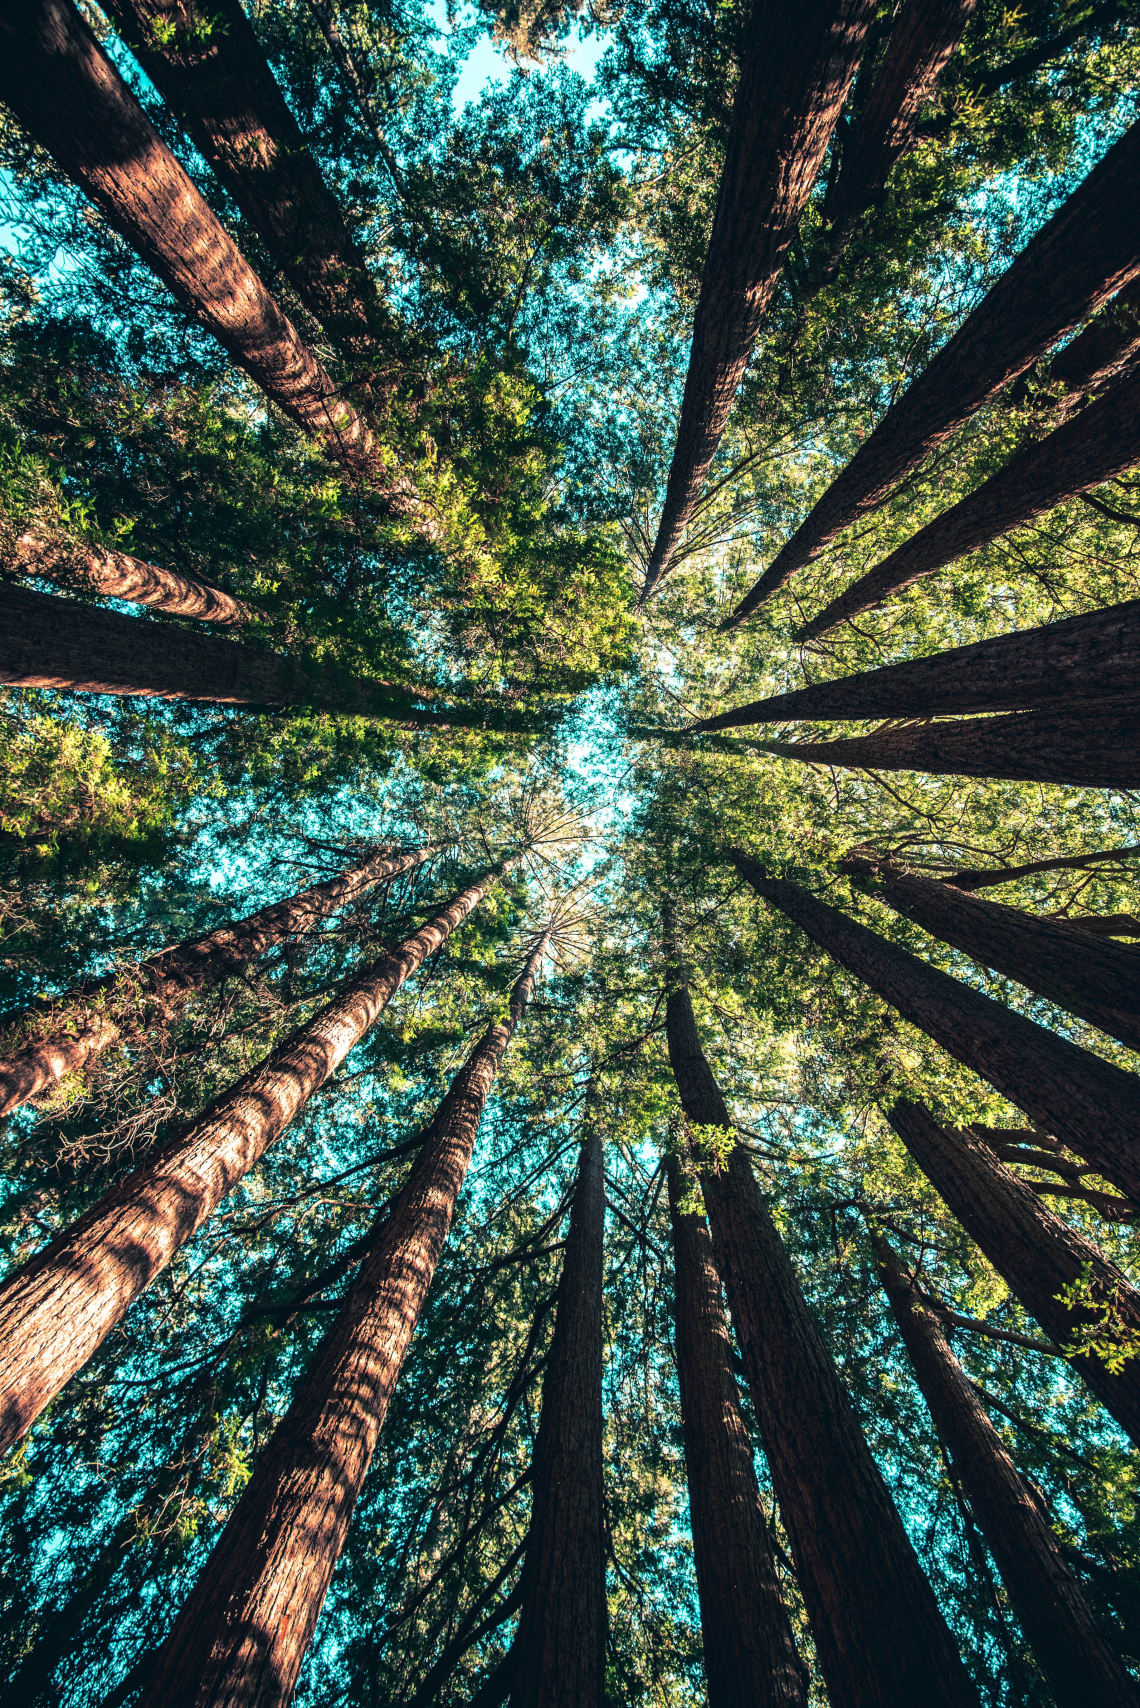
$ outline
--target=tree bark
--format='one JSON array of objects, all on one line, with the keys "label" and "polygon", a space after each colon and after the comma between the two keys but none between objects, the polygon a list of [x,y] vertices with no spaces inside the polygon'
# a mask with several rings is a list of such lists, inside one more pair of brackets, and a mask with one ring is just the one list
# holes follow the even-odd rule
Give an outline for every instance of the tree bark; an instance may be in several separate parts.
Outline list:
[{"label": "tree bark", "polygon": [[881,729],[865,736],[813,742],[766,742],[765,750],[786,758],[869,770],[910,771],[1127,790],[1140,787],[1140,700],[1109,699],[1093,715],[1088,707],[1069,714],[1048,710],[969,720],[920,723]]},{"label": "tree bark", "polygon": [[[431,847],[402,853],[380,850],[334,878],[199,937],[163,950],[113,974],[0,1019],[0,1115],[4,1115],[86,1065],[121,1036],[124,1028],[136,1019],[168,1022],[199,991],[225,978],[274,947],[302,935],[383,880],[412,869],[434,852]],[[44,1036],[45,1021],[50,1017],[50,1035]]]},{"label": "tree bark", "polygon": [[[1140,281],[1135,280],[1119,292],[1066,347],[1056,353],[1047,367],[1041,388],[1056,387],[1063,388],[1055,406],[1058,413],[1066,414],[1079,403],[1088,392],[1098,389],[1122,376],[1140,353]],[[1016,402],[1030,395],[1030,386],[1023,377],[1016,389]]]},{"label": "tree bark", "polygon": [[278,306],[149,121],[70,0],[6,0],[0,13],[0,98],[199,323],[218,338],[236,364],[298,425],[317,436],[330,454],[355,469],[374,473],[376,460],[368,428]]},{"label": "tree bark", "polygon": [[472,911],[500,876],[501,867],[488,872],[395,950],[374,962],[313,1018],[294,1032],[260,1064],[207,1108],[178,1140],[128,1176],[0,1286],[0,1452],[18,1440],[50,1400],[90,1358],[139,1293],[165,1268],[221,1201],[254,1166],[361,1039],[400,986]]},{"label": "tree bark", "polygon": [[755,0],[745,42],[728,144],[694,324],[689,365],[665,501],[641,596],[646,599],[666,573],[698,500],[759,329],[769,307],[790,244],[856,70],[874,7],[868,0],[807,0],[797,8],[787,0]]},{"label": "tree bark", "polygon": [[739,850],[729,855],[747,883],[871,989],[958,1060],[978,1074],[1139,1204],[1140,1194],[1140,1078],[1096,1056],[955,979],[885,939],[785,879],[769,877],[753,859]]},{"label": "tree bark", "polygon": [[[702,1168],[701,1178],[719,1269],[725,1286],[765,1450],[832,1708],[900,1708],[976,1704],[976,1694],[861,1431],[854,1411],[802,1291],[742,1148],[736,1144],[726,1169]],[[734,1131],[726,1105],[700,1044],[688,987],[671,968],[666,1020],[669,1054],[682,1107],[689,1123]]]},{"label": "tree bark", "polygon": [[146,605],[178,617],[196,618],[221,627],[242,627],[259,615],[248,603],[210,584],[158,566],[119,551],[74,538],[60,539],[37,527],[24,532],[12,543],[9,564],[21,577],[35,577],[65,585],[79,585],[100,596]]},{"label": "tree bark", "polygon": [[[890,1123],[923,1173],[1023,1306],[1062,1349],[1089,1389],[1134,1441],[1140,1440],[1140,1357],[1130,1356],[1115,1375],[1095,1353],[1067,1351],[1091,1330],[1099,1330],[1104,1339],[1140,1337],[1140,1297],[1116,1266],[1108,1262],[1095,1245],[1048,1210],[1025,1182],[1002,1164],[990,1146],[975,1131],[943,1129],[922,1105],[899,1099],[889,1113]],[[1076,1284],[1087,1284],[1096,1305],[1063,1302],[1059,1295]]]},{"label": "tree bark", "polygon": [[554,1331],[544,1379],[540,1424],[532,1462],[532,1512],[521,1581],[522,1606],[510,1658],[510,1708],[603,1708],[607,1627],[603,1469],[602,1362],[603,1245],[606,1196],[603,1141],[591,1129],[583,1141],[559,1288]]},{"label": "tree bark", "polygon": [[686,1183],[676,1158],[666,1158],[673,1244],[677,1366],[695,1569],[698,1588],[709,1708],[805,1708],[806,1682],[783,1599],[732,1363],[732,1351],[720,1284],[707,1225],[700,1211],[682,1211]]},{"label": "tree bark", "polygon": [[833,600],[817,616],[796,631],[797,640],[813,640],[845,620],[882,603],[888,597],[1088,489],[1110,479],[1140,462],[1140,367],[1048,435],[1017,452],[1006,465],[972,493],[939,515]]},{"label": "tree bark", "polygon": [[983,888],[999,886],[1024,876],[1067,869],[1082,870],[1104,863],[1129,860],[1140,856],[1140,844],[1082,854],[1053,857],[1012,866],[966,869],[947,875],[943,881],[958,889],[972,891]]},{"label": "tree bark", "polygon": [[161,1650],[140,1702],[143,1708],[283,1708],[291,1699],[395,1386],[446,1240],[490,1089],[533,989],[549,940],[544,935],[532,951],[512,993],[508,1020],[490,1026],[462,1066],[427,1129],[412,1172],[305,1375]]},{"label": "tree bark", "polygon": [[973,1514],[992,1553],[1018,1619],[1041,1666],[1058,1708],[1087,1708],[1091,1700],[1108,1708],[1137,1708],[1140,1695],[1090,1607],[1035,1492],[1026,1485],[938,1324],[886,1238],[871,1232],[879,1274],[938,1435],[948,1451]]},{"label": "tree bark", "polygon": [[1140,125],[1134,124],[1101,160],[1078,189],[1039,232],[866,439],[762,577],[743,598],[723,627],[739,624],[827,546],[847,526],[881,504],[911,471],[961,424],[1140,273]]}]

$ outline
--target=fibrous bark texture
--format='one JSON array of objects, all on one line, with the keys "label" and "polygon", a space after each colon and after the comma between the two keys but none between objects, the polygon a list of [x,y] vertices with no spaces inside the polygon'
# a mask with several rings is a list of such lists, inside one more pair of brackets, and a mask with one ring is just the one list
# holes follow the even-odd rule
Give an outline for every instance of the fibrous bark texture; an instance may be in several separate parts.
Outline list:
[{"label": "fibrous bark texture", "polygon": [[1140,1080],[903,950],[786,879],[770,877],[749,855],[733,850],[732,861],[755,892],[781,911],[851,972],[961,1062],[990,1082],[1000,1092],[1140,1204]]},{"label": "fibrous bark texture", "polygon": [[694,324],[691,353],[665,501],[642,595],[647,597],[666,572],[698,500],[759,329],[769,307],[790,244],[856,70],[873,9],[870,0],[756,0],[744,46],[730,134]]},{"label": "fibrous bark texture", "polygon": [[[0,1020],[0,1116],[36,1096],[68,1074],[80,1070],[120,1036],[129,1019],[157,1014],[166,1024],[198,990],[223,979],[277,945],[302,934],[380,882],[413,868],[432,852],[427,848],[406,852],[378,851],[337,877],[260,910],[242,920],[164,950],[110,976]],[[44,1035],[44,1021],[50,1016],[50,1035]]]},{"label": "fibrous bark texture", "polygon": [[785,1608],[732,1363],[731,1341],[710,1236],[702,1212],[683,1207],[685,1180],[676,1158],[666,1159],[673,1245],[677,1366],[695,1569],[698,1588],[709,1708],[804,1708],[807,1685]]},{"label": "fibrous bark texture", "polygon": [[249,604],[195,577],[168,570],[119,551],[74,538],[60,539],[37,528],[24,531],[13,543],[8,563],[19,575],[79,586],[101,596],[149,606],[171,615],[194,618],[222,627],[242,627],[258,615]]},{"label": "fibrous bark texture", "polygon": [[456,1076],[426,1131],[415,1164],[345,1300],[341,1313],[320,1346],[162,1648],[142,1698],[143,1708],[279,1708],[291,1699],[390,1401],[447,1237],[492,1084],[529,998],[548,944],[544,936],[532,951],[512,994],[508,1021],[489,1027]]},{"label": "fibrous bark texture", "polygon": [[[900,1099],[889,1112],[890,1123],[924,1174],[1025,1308],[1063,1349],[1093,1394],[1134,1441],[1140,1439],[1140,1359],[1131,1356],[1114,1374],[1094,1351],[1075,1350],[1091,1332],[1103,1343],[1118,1338],[1133,1342],[1140,1333],[1140,1295],[1093,1244],[1046,1208],[1028,1185],[1005,1166],[977,1131],[944,1129],[921,1104]],[[1067,1304],[1060,1295],[1077,1286],[1083,1298]]]},{"label": "fibrous bark texture", "polygon": [[65,1383],[85,1364],[128,1308],[273,1143],[360,1040],[401,985],[471,912],[499,876],[495,869],[460,894],[430,922],[351,981],[346,989],[197,1118],[182,1137],[128,1176],[0,1287],[0,1452],[18,1439]]},{"label": "fibrous bark texture", "polygon": [[1055,406],[1059,412],[1068,413],[1086,394],[1111,382],[1122,375],[1140,354],[1140,281],[1135,280],[1120,291],[1067,346],[1055,354],[1044,375],[1044,385],[1063,388]]},{"label": "fibrous bark texture", "polygon": [[521,1581],[522,1605],[511,1656],[510,1708],[601,1708],[604,1700],[607,1617],[605,1590],[605,1527],[603,1487],[602,1322],[605,1191],[604,1149],[600,1135],[591,1129],[583,1141],[557,1302],[555,1327],[545,1373],[540,1424],[532,1464],[532,1514]]},{"label": "fibrous bark texture", "polygon": [[991,1550],[1017,1616],[1043,1669],[1058,1708],[1087,1708],[1091,1700],[1108,1708],[1137,1708],[1138,1690],[1098,1623],[1050,1525],[1037,1493],[1024,1482],[937,1321],[885,1237],[873,1235],[878,1270],[934,1425],[953,1462],[971,1510]]},{"label": "fibrous bark texture", "polygon": [[725,626],[741,622],[804,565],[814,559],[846,526],[883,502],[932,449],[1140,272],[1140,125],[1134,125],[1104,156],[1079,188],[1024,249],[970,316],[881,420],[768,569],[738,605]]}]

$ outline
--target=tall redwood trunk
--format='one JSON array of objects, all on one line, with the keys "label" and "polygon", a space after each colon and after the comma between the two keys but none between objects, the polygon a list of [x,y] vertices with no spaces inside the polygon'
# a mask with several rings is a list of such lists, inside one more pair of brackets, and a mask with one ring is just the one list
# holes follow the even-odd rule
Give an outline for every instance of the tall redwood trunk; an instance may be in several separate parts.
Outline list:
[{"label": "tall redwood trunk", "polygon": [[755,892],[783,912],[833,957],[959,1061],[986,1079],[1002,1094],[1138,1202],[1140,1198],[1140,1078],[1101,1059],[914,956],[785,879],[770,877],[749,855],[732,850],[733,863]]},{"label": "tall redwood trunk", "polygon": [[1083,854],[1052,857],[1036,861],[1000,867],[964,869],[947,876],[944,881],[958,889],[972,891],[983,888],[998,886],[1024,876],[1064,869],[1084,870],[1101,864],[1131,860],[1140,856],[1140,843]]},{"label": "tall redwood trunk", "polygon": [[[1006,1167],[976,1131],[944,1129],[922,1105],[899,1099],[889,1113],[890,1123],[924,1174],[1024,1307],[1062,1348],[1078,1343],[1081,1334],[1095,1328],[1102,1339],[1134,1339],[1140,1332],[1140,1296],[1095,1245],[1048,1210],[1027,1184]],[[1069,1353],[1069,1361],[1096,1397],[1134,1441],[1140,1441],[1140,1360],[1131,1356],[1114,1375],[1095,1353]],[[1096,1305],[1062,1302],[1060,1295],[1076,1283],[1089,1287]]]},{"label": "tall redwood trunk", "polygon": [[723,626],[733,628],[819,554],[845,527],[882,503],[911,471],[959,426],[1140,272],[1140,125],[1134,124],[1030,243],[877,426]]},{"label": "tall redwood trunk", "polygon": [[970,1506],[996,1562],[1014,1610],[1045,1675],[1058,1708],[1137,1708],[1140,1694],[1097,1621],[1051,1527],[1037,1493],[1026,1485],[932,1313],[885,1237],[871,1233],[880,1276],[937,1432],[950,1455]]},{"label": "tall redwood trunk", "polygon": [[[1140,353],[1140,280],[1132,280],[1096,315],[1079,335],[1054,355],[1045,372],[1042,385],[1063,387],[1055,405],[1058,413],[1066,414],[1081,401],[1086,394],[1120,377]],[[1034,390],[1027,375],[1021,379],[1010,394],[1020,403]]]},{"label": "tall redwood trunk", "polygon": [[766,742],[765,750],[786,758],[870,770],[905,771],[1066,784],[1122,790],[1140,788],[1140,697],[1131,699],[1111,698],[1096,710],[1086,703],[1074,713],[1037,710],[1007,716],[914,724],[884,728],[865,736],[810,742]]},{"label": "tall redwood trunk", "polygon": [[404,852],[376,851],[344,873],[199,937],[163,950],[113,974],[0,1019],[0,1116],[43,1092],[65,1075],[78,1071],[121,1036],[125,1026],[138,1019],[168,1022],[198,991],[221,980],[274,947],[308,931],[383,880],[404,873],[428,858],[432,848]]},{"label": "tall redwood trunk", "polygon": [[374,460],[368,428],[278,306],[149,121],[70,0],[6,0],[0,11],[0,96],[35,140],[39,141],[188,310],[210,332],[274,403],[306,430],[317,435],[329,453],[353,467],[372,471]]},{"label": "tall redwood trunk", "polygon": [[755,0],[744,46],[730,134],[695,318],[689,364],[665,501],[641,596],[646,598],[666,572],[698,500],[805,203],[813,186],[857,66],[874,7],[868,0]]},{"label": "tall redwood trunk", "polygon": [[1082,703],[1094,708],[1108,697],[1134,694],[1140,675],[1140,600],[1132,600],[1070,618],[808,686],[749,703],[699,721],[692,729],[702,732],[768,722],[927,716],[935,714],[1029,710],[1050,707],[1065,713]]},{"label": "tall redwood trunk", "polygon": [[512,993],[508,1020],[490,1026],[455,1077],[430,1124],[408,1180],[303,1378],[162,1648],[141,1699],[144,1708],[277,1708],[289,1702],[327,1592],[397,1379],[435,1273],[492,1084],[532,992],[549,941],[544,935],[531,953]]},{"label": "tall redwood trunk", "polygon": [[61,539],[37,528],[24,531],[14,542],[7,561],[22,576],[81,586],[101,596],[147,605],[176,616],[191,617],[223,627],[242,627],[258,615],[249,604],[200,579],[166,569],[119,551],[74,538]]},{"label": "tall redwood trunk", "polygon": [[682,1210],[686,1184],[676,1158],[666,1158],[673,1244],[677,1366],[695,1569],[698,1587],[709,1708],[804,1708],[807,1686],[784,1603],[754,1467],[752,1447],[742,1413],[720,1283],[706,1222],[700,1210]]},{"label": "tall redwood trunk", "polygon": [[493,869],[454,899],[425,926],[353,979],[345,990],[200,1115],[182,1137],[123,1180],[0,1287],[0,1452],[18,1439],[66,1382],[85,1364],[132,1303],[256,1163],[357,1044],[401,985],[470,913],[497,880],[501,869]]},{"label": "tall redwood trunk", "polygon": [[532,1462],[532,1512],[521,1581],[522,1609],[509,1659],[511,1708],[603,1708],[607,1627],[603,1472],[602,1327],[605,1190],[604,1147],[597,1131],[590,1131],[583,1141],[559,1288],[554,1331],[544,1379],[540,1424]]},{"label": "tall redwood trunk", "polygon": [[[736,1144],[726,1169],[703,1168],[702,1182],[719,1269],[724,1282],[764,1446],[832,1708],[939,1708],[977,1703],[975,1692],[874,1460],[742,1148]],[[687,987],[673,972],[667,1002],[667,1042],[682,1107],[690,1123],[734,1131],[728,1110],[702,1049]]]},{"label": "tall redwood trunk", "polygon": [[1024,447],[981,486],[927,524],[833,600],[818,615],[795,632],[798,640],[812,639],[1002,535],[1029,522],[1086,489],[1109,480],[1140,461],[1140,367],[1044,437]]}]

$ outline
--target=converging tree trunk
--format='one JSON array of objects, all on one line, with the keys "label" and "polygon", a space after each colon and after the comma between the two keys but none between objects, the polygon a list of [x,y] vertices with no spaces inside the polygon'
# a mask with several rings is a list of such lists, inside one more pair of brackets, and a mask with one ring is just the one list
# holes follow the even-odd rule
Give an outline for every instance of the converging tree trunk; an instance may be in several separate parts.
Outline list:
[{"label": "converging tree trunk", "polygon": [[1023,376],[1011,390],[1011,399],[1023,403],[1031,394],[1035,401],[1049,401],[1048,387],[1060,388],[1053,407],[1059,415],[1068,414],[1091,391],[1099,389],[1122,375],[1140,353],[1140,280],[1134,280],[1106,304],[1079,335],[1054,355],[1037,386],[1030,375]]},{"label": "converging tree trunk", "polygon": [[1140,367],[1048,435],[1022,448],[1004,467],[966,497],[939,515],[828,604],[822,612],[795,632],[798,640],[814,639],[842,621],[878,605],[888,597],[1010,531],[1029,522],[1090,487],[1101,484],[1140,462]]},{"label": "converging tree trunk", "polygon": [[549,941],[544,934],[531,952],[512,992],[507,1020],[490,1025],[459,1071],[429,1125],[411,1172],[350,1289],[337,1321],[325,1336],[179,1616],[165,1641],[141,1699],[144,1708],[285,1708],[293,1693],[397,1380],[447,1238],[488,1095],[535,984]]},{"label": "converging tree trunk", "polygon": [[37,527],[23,532],[13,543],[8,560],[10,567],[22,577],[36,577],[65,585],[79,585],[100,596],[146,605],[171,615],[194,618],[223,627],[241,627],[255,619],[258,613],[249,604],[198,578],[165,569],[125,553],[76,538],[58,538]]},{"label": "converging tree trunk", "polygon": [[276,303],[147,118],[70,0],[9,0],[0,11],[0,96],[35,140],[41,143],[190,313],[223,344],[230,356],[291,419],[319,438],[329,453],[352,467],[373,472],[374,459],[370,431]]},{"label": "converging tree trunk", "polygon": [[0,1452],[18,1439],[66,1382],[87,1362],[136,1297],[172,1259],[221,1201],[260,1159],[364,1035],[401,985],[475,908],[502,872],[493,867],[395,950],[368,966],[337,996],[201,1114],[181,1137],[123,1180],[0,1287]]},{"label": "converging tree trunk", "polygon": [[1134,1441],[1140,1441],[1140,1359],[1132,1352],[1114,1373],[1100,1353],[1115,1346],[1134,1347],[1140,1334],[1140,1295],[1089,1240],[1055,1216],[975,1131],[944,1129],[921,1104],[899,1099],[889,1113],[890,1123],[924,1174],[1024,1307],[1059,1345],[1091,1391]]},{"label": "converging tree trunk", "polygon": [[742,51],[740,80],[694,324],[690,358],[664,505],[641,596],[647,598],[667,571],[700,494],[805,203],[811,191],[857,66],[873,11],[871,0],[807,0],[797,7],[788,0],[755,0]]},{"label": "converging tree trunk", "polygon": [[604,1148],[590,1097],[559,1287],[554,1331],[544,1378],[540,1424],[532,1461],[532,1512],[521,1580],[522,1610],[509,1658],[510,1708],[603,1708],[607,1627],[605,1584],[606,1547],[603,1478],[603,1249],[606,1196]]},{"label": "converging tree trunk", "polygon": [[847,526],[883,502],[928,453],[1070,331],[1079,325],[1140,271],[1140,125],[1134,125],[1099,162],[1079,188],[1037,234],[859,448],[767,570],[742,599],[724,626],[735,627],[817,555]]},{"label": "converging tree trunk", "polygon": [[134,1024],[168,1023],[196,994],[276,947],[303,934],[381,882],[414,868],[435,850],[427,847],[408,851],[376,851],[344,873],[197,938],[163,950],[110,975],[0,1019],[0,1115],[4,1115],[72,1073],[80,1071]]},{"label": "converging tree trunk", "polygon": [[[702,1166],[701,1176],[718,1266],[723,1279],[781,1515],[790,1539],[798,1577],[832,1708],[914,1708],[914,1704],[975,1705],[977,1697],[880,1473],[866,1445],[852,1405],[805,1299],[743,1149],[736,1144],[726,1167]],[[701,1046],[687,985],[671,967],[666,1019],[669,1054],[683,1111],[691,1124],[734,1132],[731,1117]]]},{"label": "converging tree trunk", "polygon": [[709,1708],[804,1708],[807,1683],[785,1608],[732,1363],[731,1341],[710,1237],[702,1211],[684,1206],[686,1183],[676,1157],[666,1158],[673,1247],[677,1366],[695,1569],[698,1588]]},{"label": "converging tree trunk", "polygon": [[1140,1201],[1140,1080],[916,957],[787,880],[770,877],[750,856],[736,849],[729,855],[746,882],[902,1015],[1102,1173],[1136,1202]]},{"label": "converging tree trunk", "polygon": [[1014,1610],[1042,1667],[1058,1708],[1086,1708],[1092,1700],[1106,1708],[1137,1708],[1138,1691],[1093,1613],[1034,1490],[1025,1483],[931,1311],[887,1240],[873,1229],[872,1237],[879,1273],[935,1428],[949,1453],[970,1506],[996,1562]]}]

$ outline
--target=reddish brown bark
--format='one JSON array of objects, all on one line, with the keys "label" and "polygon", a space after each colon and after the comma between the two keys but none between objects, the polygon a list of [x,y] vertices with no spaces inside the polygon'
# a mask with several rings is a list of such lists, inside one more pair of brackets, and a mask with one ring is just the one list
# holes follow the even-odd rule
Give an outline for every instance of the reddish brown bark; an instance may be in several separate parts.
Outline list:
[{"label": "reddish brown bark", "polygon": [[78,585],[101,596],[147,605],[175,616],[194,618],[223,627],[241,627],[258,615],[252,606],[221,589],[193,577],[162,568],[122,552],[74,538],[62,539],[35,528],[23,532],[13,543],[8,563],[23,577],[36,577],[66,585]]},{"label": "reddish brown bark", "polygon": [[[167,1024],[196,992],[223,979],[273,947],[301,935],[380,882],[415,867],[433,851],[429,848],[404,852],[378,851],[340,875],[197,938],[168,948],[110,976],[0,1019],[0,1116],[36,1096],[68,1074],[80,1070],[122,1035],[124,1027],[138,1021]],[[50,1016],[51,1035],[44,1035],[44,1021]]]},{"label": "reddish brown bark", "polygon": [[756,0],[742,53],[741,74],[694,325],[690,358],[665,501],[642,595],[645,599],[665,574],[696,505],[761,324],[767,312],[802,209],[813,186],[857,65],[873,10],[869,0]]},{"label": "reddish brown bark", "polygon": [[603,1708],[607,1628],[603,1445],[602,1372],[603,1243],[606,1200],[603,1143],[593,1130],[583,1140],[557,1302],[555,1324],[544,1380],[540,1424],[532,1462],[532,1512],[521,1581],[521,1613],[509,1659],[511,1708]]},{"label": "reddish brown bark", "polygon": [[494,869],[460,894],[430,922],[351,981],[347,988],[202,1113],[179,1140],[129,1175],[0,1287],[0,1452],[19,1438],[59,1390],[87,1361],[133,1302],[274,1142],[360,1040],[401,985],[474,909],[500,874]]},{"label": "reddish brown bark", "polygon": [[489,1091],[533,989],[548,942],[544,936],[532,951],[512,993],[508,1020],[489,1027],[456,1076],[426,1131],[415,1164],[345,1300],[337,1321],[326,1335],[165,1642],[141,1699],[145,1708],[281,1708],[290,1700],[363,1484],[395,1385],[446,1241]]},{"label": "reddish brown bark", "polygon": [[1055,354],[1045,373],[1043,385],[1064,388],[1055,407],[1066,413],[1090,391],[1098,389],[1121,376],[1140,353],[1140,281],[1135,280],[1120,291],[1066,347]]},{"label": "reddish brown bark", "polygon": [[880,1276],[937,1433],[949,1453],[971,1509],[993,1555],[1014,1610],[1044,1672],[1058,1708],[1087,1708],[1091,1700],[1108,1708],[1137,1708],[1138,1690],[1100,1626],[1064,1554],[1036,1492],[1025,1483],[931,1311],[885,1237],[871,1233]]},{"label": "reddish brown bark", "polygon": [[804,1708],[807,1683],[785,1608],[732,1363],[732,1351],[719,1278],[703,1213],[682,1208],[686,1184],[675,1157],[666,1159],[673,1245],[677,1365],[695,1568],[698,1587],[709,1708]]},{"label": "reddish brown bark", "polygon": [[[1095,1329],[1100,1339],[1140,1335],[1140,1296],[1093,1244],[1046,1208],[1026,1183],[1007,1169],[977,1132],[943,1129],[922,1105],[901,1099],[890,1111],[889,1121],[924,1174],[1024,1307],[1061,1348],[1079,1345],[1082,1334]],[[1073,1352],[1068,1359],[1096,1397],[1134,1441],[1140,1439],[1140,1358],[1130,1357],[1114,1375],[1094,1353]],[[1097,1305],[1064,1303],[1059,1296],[1079,1282],[1084,1289],[1086,1279]]]},{"label": "reddish brown bark", "polygon": [[901,1014],[1093,1166],[1140,1204],[1140,1078],[1090,1053],[903,950],[787,880],[769,877],[749,855],[734,850],[730,857],[749,885]]},{"label": "reddish brown bark", "polygon": [[845,527],[882,503],[928,453],[1140,272],[1140,125],[1133,125],[1091,172],[1077,191],[1038,233],[860,447],[768,569],[736,607],[724,627],[740,623],[828,545]]},{"label": "reddish brown bark", "polygon": [[814,639],[847,619],[882,603],[886,598],[1090,488],[1111,479],[1140,461],[1140,369],[1114,384],[1094,402],[1041,439],[1025,447],[983,485],[938,516],[828,604],[822,612],[795,632],[798,640]]},{"label": "reddish brown bark", "polygon": [[923,723],[884,728],[864,736],[813,742],[765,742],[764,750],[801,761],[873,770],[896,770],[1053,783],[1126,790],[1140,787],[1140,700],[1111,699],[1094,712],[1088,706],[1073,714],[1044,710],[997,717]]},{"label": "reddish brown bark", "polygon": [[1001,885],[1021,877],[1059,870],[1081,870],[1105,863],[1127,861],[1140,856],[1140,845],[1123,845],[1119,848],[1074,855],[1052,857],[1037,861],[999,867],[964,869],[947,876],[944,881],[959,889],[971,891]]},{"label": "reddish brown bark", "polygon": [[355,468],[372,471],[374,463],[370,431],[280,309],[149,121],[70,0],[12,0],[0,14],[0,96],[36,141],[41,143],[190,313],[223,344],[230,356],[292,420],[319,437],[331,455]]},{"label": "reddish brown bark", "polygon": [[[726,1169],[703,1168],[702,1183],[718,1265],[725,1287],[783,1523],[790,1540],[799,1581],[832,1708],[902,1708],[975,1704],[977,1698],[880,1473],[866,1445],[851,1403],[806,1301],[742,1147],[736,1145]],[[687,987],[673,971],[667,1002],[667,1042],[681,1103],[689,1122],[734,1131],[726,1105],[702,1049]]]}]

